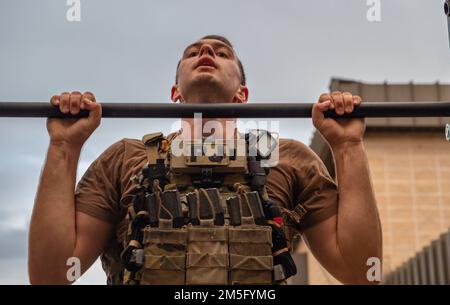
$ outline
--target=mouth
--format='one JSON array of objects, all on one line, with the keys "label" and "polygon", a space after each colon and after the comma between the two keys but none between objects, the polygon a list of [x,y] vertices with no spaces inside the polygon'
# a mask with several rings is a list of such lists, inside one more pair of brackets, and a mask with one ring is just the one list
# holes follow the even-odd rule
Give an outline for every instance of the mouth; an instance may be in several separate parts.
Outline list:
[{"label": "mouth", "polygon": [[195,69],[202,67],[207,67],[217,69],[217,65],[215,63],[213,59],[207,56],[200,58],[195,66]]}]

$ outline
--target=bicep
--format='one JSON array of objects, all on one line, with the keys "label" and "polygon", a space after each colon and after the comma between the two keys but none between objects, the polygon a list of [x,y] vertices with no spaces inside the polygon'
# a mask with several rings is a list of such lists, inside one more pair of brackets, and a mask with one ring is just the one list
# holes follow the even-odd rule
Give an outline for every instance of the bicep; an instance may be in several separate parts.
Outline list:
[{"label": "bicep", "polygon": [[114,226],[110,223],[91,216],[87,214],[76,211],[76,244],[73,256],[77,258],[81,261],[82,274],[89,268],[106,248],[109,241],[113,234]]}]

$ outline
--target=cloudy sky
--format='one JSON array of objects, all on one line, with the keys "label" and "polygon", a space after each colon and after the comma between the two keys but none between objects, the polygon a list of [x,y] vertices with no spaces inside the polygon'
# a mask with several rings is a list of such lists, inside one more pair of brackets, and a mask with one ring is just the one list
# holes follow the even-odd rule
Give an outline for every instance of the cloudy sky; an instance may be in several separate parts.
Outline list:
[{"label": "cloudy sky", "polygon": [[[250,101],[267,102],[314,101],[321,93],[326,91],[331,77],[343,77],[372,82],[388,81],[393,82],[450,82],[450,53],[447,34],[447,24],[443,11],[443,0],[381,0],[381,22],[369,22],[366,17],[368,8],[366,0],[325,0],[319,1],[281,0],[231,0],[227,1],[199,0],[143,1],[81,0],[81,22],[68,22],[65,15],[69,7],[62,0],[1,0],[0,5],[0,101],[47,101],[54,94],[64,91],[89,90],[95,93],[99,101],[112,102],[168,102],[176,64],[184,47],[203,35],[212,33],[225,35],[232,41],[247,71]],[[26,267],[28,227],[36,189],[48,142],[44,119],[0,119],[0,284],[28,283]],[[144,134],[160,130],[170,131],[173,120],[109,119],[103,121],[101,126],[85,145],[79,165],[78,178],[82,175],[90,163],[110,144],[125,137],[140,138]],[[282,137],[294,138],[308,144],[313,130],[310,120],[281,120],[280,129]],[[103,284],[106,280],[97,262],[80,282]]]}]

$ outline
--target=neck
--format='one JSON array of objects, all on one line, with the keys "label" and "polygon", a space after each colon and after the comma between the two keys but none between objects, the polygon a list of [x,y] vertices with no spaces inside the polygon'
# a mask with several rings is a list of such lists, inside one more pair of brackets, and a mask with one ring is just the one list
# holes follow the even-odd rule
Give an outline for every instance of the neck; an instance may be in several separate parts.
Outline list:
[{"label": "neck", "polygon": [[183,99],[185,103],[190,104],[197,104],[204,103],[202,104],[221,103],[231,103],[235,101],[235,96],[226,91],[222,86],[217,86],[214,82],[206,83],[202,82],[197,84],[192,84],[192,87],[188,90],[184,90]]}]

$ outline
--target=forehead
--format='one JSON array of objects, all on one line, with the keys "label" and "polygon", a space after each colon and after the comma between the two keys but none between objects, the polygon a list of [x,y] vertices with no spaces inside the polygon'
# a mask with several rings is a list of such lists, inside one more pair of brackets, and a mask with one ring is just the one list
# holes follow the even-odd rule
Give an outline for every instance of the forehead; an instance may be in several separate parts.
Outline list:
[{"label": "forehead", "polygon": [[209,44],[213,46],[214,47],[225,47],[233,51],[234,53],[234,51],[230,46],[223,42],[219,40],[215,39],[202,39],[193,43],[186,47],[186,50],[193,47],[200,47],[205,44]]}]

